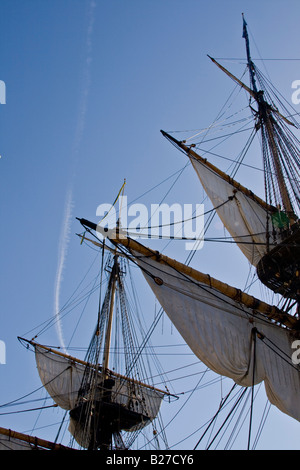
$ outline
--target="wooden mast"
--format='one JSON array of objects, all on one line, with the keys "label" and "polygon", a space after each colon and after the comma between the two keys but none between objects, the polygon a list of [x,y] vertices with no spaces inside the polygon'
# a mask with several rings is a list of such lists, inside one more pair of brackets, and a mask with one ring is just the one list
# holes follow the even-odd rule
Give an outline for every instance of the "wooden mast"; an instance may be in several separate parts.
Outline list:
[{"label": "wooden mast", "polygon": [[274,137],[274,120],[272,113],[276,114],[288,124],[294,126],[294,124],[285,117],[276,109],[266,102],[263,96],[263,91],[257,89],[255,78],[255,68],[250,55],[250,48],[246,22],[243,16],[243,36],[246,42],[246,47],[248,66],[251,81],[252,89],[247,86],[213,58],[208,56],[219,68],[243,88],[254,98],[258,106],[258,117],[260,121],[261,127],[264,126],[267,136],[269,146],[274,164],[279,190],[284,208],[286,212],[293,221],[298,220],[293,209],[290,198],[284,178],[280,158]]},{"label": "wooden mast", "polygon": [[269,104],[264,99],[262,91],[258,91],[255,78],[255,67],[251,58],[250,51],[249,36],[248,38],[247,24],[243,14],[243,36],[245,40],[248,66],[250,77],[255,99],[258,105],[259,113],[259,117],[262,125],[265,124],[265,128],[267,132],[269,144],[274,162],[277,180],[283,204],[286,212],[291,216],[293,215],[293,209],[283,175],[279,156],[274,137],[273,119],[271,114],[272,110]]},{"label": "wooden mast", "polygon": [[107,374],[108,367],[109,363],[110,345],[112,328],[112,324],[114,308],[115,296],[117,280],[119,273],[118,255],[115,255],[114,259],[114,263],[111,274],[112,283],[111,290],[110,305],[109,314],[106,331],[103,358],[102,365],[103,363],[103,370],[104,374]]}]

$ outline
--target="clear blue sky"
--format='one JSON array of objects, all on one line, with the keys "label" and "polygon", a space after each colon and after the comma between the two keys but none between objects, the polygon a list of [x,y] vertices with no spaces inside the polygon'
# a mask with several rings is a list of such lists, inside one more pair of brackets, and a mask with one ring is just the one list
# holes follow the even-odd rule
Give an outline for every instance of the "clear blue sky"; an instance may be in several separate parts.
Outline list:
[{"label": "clear blue sky", "polygon": [[[75,233],[81,230],[75,216],[95,220],[97,205],[112,202],[125,178],[128,201],[134,200],[185,165],[185,157],[164,140],[159,131],[206,128],[214,119],[234,86],[206,57],[245,58],[245,49],[242,37],[242,11],[248,23],[254,58],[274,59],[284,58],[299,59],[299,27],[300,5],[298,0],[233,1],[167,0],[0,0],[0,79],[6,83],[6,105],[0,105],[1,288],[1,318],[0,339],[6,343],[6,364],[0,365],[0,404],[28,393],[40,385],[32,355],[19,344],[16,336],[24,334],[53,315],[56,276],[67,197],[71,194],[69,241],[66,246],[60,303],[65,301],[89,264],[92,255],[80,246]],[[199,252],[193,262],[195,267],[233,285],[244,284],[249,266],[234,247],[209,245]],[[272,409],[272,416],[260,442],[261,448],[299,448],[299,424]],[[286,99],[291,102],[292,82],[300,78],[300,61],[266,61],[259,63],[260,69],[264,67]],[[190,167],[169,196],[168,202],[196,203],[204,193]],[[23,431],[27,430],[28,416],[1,416],[0,425]],[[170,186],[170,182],[139,201],[146,204],[158,203]],[[238,74],[245,67],[235,60],[223,64]],[[242,182],[252,189],[256,182],[255,176],[247,172]],[[173,243],[168,254],[181,260],[185,257]],[[45,341],[59,344],[55,333]],[[64,333],[68,340],[68,332],[63,324]],[[182,421],[180,427],[191,425]]]}]

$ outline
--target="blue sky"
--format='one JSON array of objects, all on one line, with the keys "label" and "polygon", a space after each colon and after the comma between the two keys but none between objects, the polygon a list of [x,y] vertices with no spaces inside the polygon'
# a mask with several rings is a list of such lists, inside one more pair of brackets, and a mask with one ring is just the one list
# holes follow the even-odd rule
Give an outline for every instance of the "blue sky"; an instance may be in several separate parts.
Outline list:
[{"label": "blue sky", "polygon": [[[95,220],[97,205],[112,202],[125,178],[128,201],[133,201],[186,165],[185,157],[174,149],[160,134],[160,128],[167,131],[205,128],[213,121],[233,87],[233,83],[209,61],[207,54],[222,58],[245,58],[245,48],[242,36],[242,11],[248,21],[253,59],[299,59],[299,23],[300,5],[297,0],[232,1],[168,0],[111,0],[2,0],[0,7],[0,79],[6,83],[6,102],[0,109],[1,277],[1,318],[0,339],[6,344],[6,364],[0,364],[0,404],[21,396],[40,386],[32,354],[26,352],[16,339],[52,316],[57,294],[57,272],[61,259],[61,235],[65,227],[65,210],[69,211],[70,221],[63,249],[64,259],[58,302],[63,303],[88,267],[93,254],[81,247],[75,233],[81,230],[75,216]],[[233,285],[245,282],[249,266],[233,246],[206,246],[194,257],[193,266]],[[271,431],[267,426],[261,441],[261,448],[299,448],[297,423],[272,409]],[[257,64],[267,73],[287,100],[291,102],[292,82],[300,78],[299,61],[264,60]],[[168,197],[168,202],[195,203],[204,195],[192,170],[188,167]],[[2,416],[0,425],[26,431],[29,418],[19,415]],[[171,186],[171,180],[138,201],[146,204],[158,203]],[[243,184],[256,190],[257,177],[248,170],[241,176]],[[244,65],[238,61],[228,61],[223,63],[235,73],[241,73]],[[167,254],[181,260],[187,256],[173,243]],[[58,335],[55,331],[46,341],[58,344]],[[67,325],[63,324],[64,335],[69,339]]]}]

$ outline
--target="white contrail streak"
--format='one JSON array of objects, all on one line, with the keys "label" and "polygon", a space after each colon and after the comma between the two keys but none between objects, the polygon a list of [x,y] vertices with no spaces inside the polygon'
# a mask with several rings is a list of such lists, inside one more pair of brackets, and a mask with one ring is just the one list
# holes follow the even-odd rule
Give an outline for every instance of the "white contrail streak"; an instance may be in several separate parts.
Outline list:
[{"label": "white contrail streak", "polygon": [[54,313],[56,321],[56,326],[61,348],[66,349],[62,328],[60,313],[60,295],[61,287],[70,237],[71,223],[73,216],[72,212],[73,206],[73,180],[75,176],[76,166],[85,123],[88,97],[90,86],[90,67],[92,60],[92,37],[94,25],[96,0],[90,0],[88,12],[88,23],[86,39],[86,58],[83,71],[81,97],[79,105],[79,109],[78,118],[73,147],[73,152],[74,164],[71,184],[66,196],[64,217],[60,236],[58,262],[55,284],[54,301]]},{"label": "white contrail streak", "polygon": [[67,194],[65,206],[64,217],[60,238],[59,247],[59,256],[55,284],[55,293],[54,298],[55,310],[56,326],[58,335],[60,342],[61,347],[66,350],[65,342],[64,341],[61,322],[60,315],[60,293],[61,285],[63,278],[63,272],[65,264],[70,236],[72,213],[72,208],[73,204],[72,199],[72,190],[70,189]]}]

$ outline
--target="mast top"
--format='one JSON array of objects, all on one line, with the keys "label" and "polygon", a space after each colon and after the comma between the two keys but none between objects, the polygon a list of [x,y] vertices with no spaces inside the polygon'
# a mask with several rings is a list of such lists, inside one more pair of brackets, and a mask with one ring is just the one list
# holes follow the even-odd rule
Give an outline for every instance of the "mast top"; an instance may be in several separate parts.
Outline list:
[{"label": "mast top", "polygon": [[244,15],[242,12],[243,22],[243,32],[242,36],[245,40],[246,44],[246,49],[247,55],[248,67],[250,75],[251,82],[253,90],[257,96],[258,92],[255,77],[255,70],[254,65],[251,58],[250,51],[249,37],[248,35],[247,24],[244,17]]},{"label": "mast top", "polygon": [[300,187],[298,174],[299,170],[299,154],[298,142],[294,136],[290,136],[284,126],[285,123],[294,126],[296,125],[279,112],[270,95],[262,75],[254,64],[251,57],[247,23],[243,13],[243,32],[242,36],[245,40],[246,46],[247,61],[250,77],[250,88],[216,61],[210,57],[213,62],[224,72],[250,94],[257,104],[257,110],[251,109],[255,116],[256,123],[255,125],[256,129],[261,131],[263,154],[263,160],[265,176],[265,199],[267,203],[285,211],[290,220],[291,226],[299,219],[295,213],[296,208],[300,209]]}]

